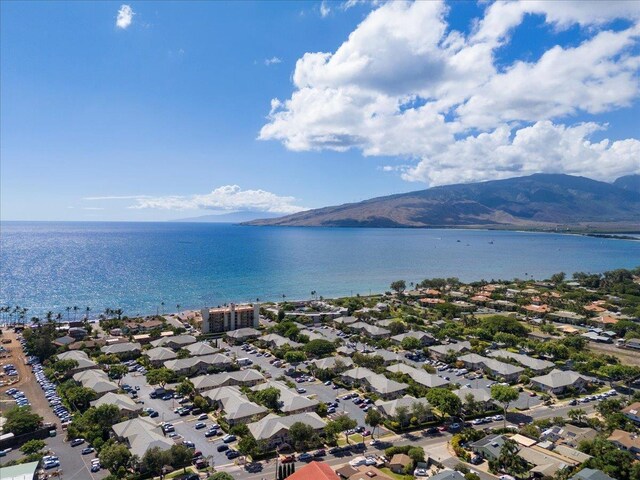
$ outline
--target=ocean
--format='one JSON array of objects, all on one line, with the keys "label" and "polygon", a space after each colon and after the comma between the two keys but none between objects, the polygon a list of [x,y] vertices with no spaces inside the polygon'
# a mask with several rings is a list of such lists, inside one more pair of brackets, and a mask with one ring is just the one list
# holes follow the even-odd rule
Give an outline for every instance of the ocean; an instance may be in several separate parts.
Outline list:
[{"label": "ocean", "polygon": [[524,278],[544,279],[557,272],[595,272],[640,266],[640,242],[569,235],[522,232],[442,229],[297,228],[243,226],[227,224],[175,223],[3,222],[0,226],[0,305],[28,307],[27,318],[50,311],[74,318],[73,311],[67,315],[66,307],[78,306],[78,318],[89,306],[94,317],[108,308],[121,308],[128,316],[256,300],[309,299],[312,290],[325,297],[385,292],[393,280],[404,279],[408,284],[432,277],[457,277],[463,281]]}]

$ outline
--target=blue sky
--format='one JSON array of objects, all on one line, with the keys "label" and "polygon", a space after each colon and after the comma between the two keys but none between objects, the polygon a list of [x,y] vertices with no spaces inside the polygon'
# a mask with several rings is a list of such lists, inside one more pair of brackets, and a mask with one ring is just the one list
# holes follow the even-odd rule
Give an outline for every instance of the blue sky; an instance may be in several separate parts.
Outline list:
[{"label": "blue sky", "polygon": [[581,174],[604,180],[640,171],[638,84],[638,3],[590,2],[588,8],[563,5],[449,3],[277,2],[1,2],[1,218],[5,220],[160,220],[242,210],[282,212],[347,202],[441,184],[484,180],[547,171]]}]

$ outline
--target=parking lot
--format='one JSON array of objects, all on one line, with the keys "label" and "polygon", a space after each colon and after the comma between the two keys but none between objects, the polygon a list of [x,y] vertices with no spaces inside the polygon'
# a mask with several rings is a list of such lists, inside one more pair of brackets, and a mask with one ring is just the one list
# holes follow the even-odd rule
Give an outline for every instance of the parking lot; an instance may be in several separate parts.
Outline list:
[{"label": "parking lot", "polygon": [[[181,416],[173,411],[181,406],[176,399],[166,400],[159,398],[152,399],[149,395],[155,388],[148,385],[144,376],[138,373],[131,373],[122,378],[122,384],[127,384],[133,387],[139,386],[138,397],[144,408],[150,408],[160,413],[155,419],[159,424],[167,422],[172,424],[175,429],[175,440],[177,444],[185,440],[194,443],[196,451],[202,452],[202,456],[210,463],[216,466],[226,465],[233,462],[226,457],[225,452],[218,452],[217,447],[223,444],[222,435],[206,438],[205,434],[209,427],[215,423],[212,419],[203,421],[207,427],[200,429],[195,429],[195,425],[199,422],[198,415],[191,415]],[[228,444],[233,448],[234,443]]]}]

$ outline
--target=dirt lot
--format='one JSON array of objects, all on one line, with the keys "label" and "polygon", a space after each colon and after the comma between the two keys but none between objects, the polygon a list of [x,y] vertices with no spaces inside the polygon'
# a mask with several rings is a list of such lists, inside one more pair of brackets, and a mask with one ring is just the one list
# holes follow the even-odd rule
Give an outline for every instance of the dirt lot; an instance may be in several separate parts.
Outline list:
[{"label": "dirt lot", "polygon": [[6,385],[0,388],[0,410],[4,410],[14,405],[13,399],[5,394],[6,390],[13,387],[17,388],[23,391],[31,404],[33,411],[39,414],[43,417],[45,422],[49,422],[56,423],[58,420],[49,406],[43,391],[37,382],[29,366],[25,364],[25,355],[14,331],[9,329],[4,329],[2,338],[7,338],[13,340],[8,344],[3,345],[9,352],[11,356],[0,360],[0,366],[10,363],[14,364],[19,374],[19,381],[11,385]]},{"label": "dirt lot", "polygon": [[599,353],[613,355],[619,358],[622,364],[640,366],[640,352],[634,351],[632,350],[619,348],[612,344],[606,344],[593,342],[589,342],[588,348]]}]

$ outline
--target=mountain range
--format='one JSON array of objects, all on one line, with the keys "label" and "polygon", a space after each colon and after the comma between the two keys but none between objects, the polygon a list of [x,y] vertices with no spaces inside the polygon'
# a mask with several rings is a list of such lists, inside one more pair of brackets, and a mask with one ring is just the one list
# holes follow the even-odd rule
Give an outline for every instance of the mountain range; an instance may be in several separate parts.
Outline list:
[{"label": "mountain range", "polygon": [[476,183],[440,186],[418,191],[375,198],[360,202],[309,210],[281,217],[256,220],[244,223],[250,225],[360,227],[438,227],[554,229],[563,228],[591,231],[640,231],[640,175],[630,175],[608,183],[587,178],[562,174],[536,174],[528,176]]}]

